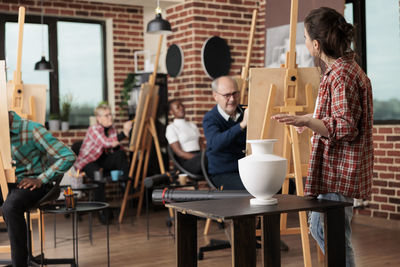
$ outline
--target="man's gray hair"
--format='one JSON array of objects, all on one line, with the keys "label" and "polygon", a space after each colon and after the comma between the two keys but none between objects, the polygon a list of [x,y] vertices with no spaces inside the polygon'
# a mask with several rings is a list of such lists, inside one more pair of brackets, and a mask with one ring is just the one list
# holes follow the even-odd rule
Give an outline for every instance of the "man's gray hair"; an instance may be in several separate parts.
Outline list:
[{"label": "man's gray hair", "polygon": [[238,86],[235,78],[231,76],[221,76],[217,78],[212,81],[211,86],[213,91],[217,92],[218,88],[218,85],[219,79],[225,77],[230,79],[233,83],[236,90],[238,90]]}]

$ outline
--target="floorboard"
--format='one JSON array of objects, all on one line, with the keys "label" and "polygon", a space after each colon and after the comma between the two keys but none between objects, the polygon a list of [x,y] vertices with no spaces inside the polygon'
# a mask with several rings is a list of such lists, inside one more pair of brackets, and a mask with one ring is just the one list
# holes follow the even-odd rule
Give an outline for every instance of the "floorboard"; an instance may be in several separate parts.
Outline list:
[{"label": "floorboard", "polygon": [[[119,229],[115,223],[110,226],[110,238],[111,266],[126,267],[134,266],[141,267],[160,266],[164,267],[175,266],[175,254],[173,234],[174,229],[166,227],[166,222],[168,214],[167,210],[157,210],[150,213],[150,240],[146,236],[146,216],[144,215],[137,219],[132,220],[127,218]],[[399,249],[400,231],[389,230],[357,224],[353,224],[353,245],[355,250],[357,266],[368,267],[385,266],[400,266],[400,256]],[[106,227],[100,224],[96,216],[93,223],[93,246],[88,239],[88,215],[84,215],[79,225],[79,266],[106,266],[107,259],[106,254]],[[57,248],[54,248],[53,235],[53,215],[46,215],[46,251],[46,257],[72,257],[72,241],[63,239],[71,237],[71,219],[66,218],[62,215],[57,215],[57,235],[58,239]],[[303,265],[300,235],[282,236],[282,240],[290,247],[289,252],[282,252],[282,266],[294,267]],[[230,248],[218,251],[205,253],[204,260],[199,261],[198,267],[214,267],[231,266],[231,257]],[[223,230],[219,229],[216,223],[211,224],[209,237],[202,236],[205,220],[198,220],[198,247],[207,244],[209,238],[225,239],[226,237]],[[313,266],[318,266],[315,243],[311,237],[311,251]],[[0,244],[7,244],[8,238],[6,233],[0,231]],[[294,225],[298,222],[297,215],[289,215],[288,220],[289,225]],[[260,251],[257,251],[257,266],[261,266],[261,258]],[[34,235],[37,240],[37,226],[34,224]],[[8,254],[0,254],[1,259],[7,258]],[[40,247],[36,245],[37,252]],[[130,214],[136,214],[132,210]]]}]

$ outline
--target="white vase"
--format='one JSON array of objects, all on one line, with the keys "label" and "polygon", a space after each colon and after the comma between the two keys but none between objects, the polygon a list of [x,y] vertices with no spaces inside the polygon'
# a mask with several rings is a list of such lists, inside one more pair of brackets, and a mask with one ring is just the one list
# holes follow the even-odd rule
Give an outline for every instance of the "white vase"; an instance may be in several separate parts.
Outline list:
[{"label": "white vase", "polygon": [[287,163],[286,159],[273,154],[273,144],[278,140],[274,139],[267,139],[263,140],[248,140],[247,142],[251,144],[252,154],[239,160],[239,173],[242,181],[247,191],[256,198],[250,199],[250,203],[254,205],[272,205],[277,203],[277,199],[271,197],[277,193],[282,186],[287,172]]},{"label": "white vase", "polygon": [[49,120],[48,123],[50,132],[51,131],[59,131],[60,129],[60,121],[58,120]]},{"label": "white vase", "polygon": [[61,130],[64,131],[68,131],[69,129],[69,122],[65,121],[62,121],[61,124]]}]

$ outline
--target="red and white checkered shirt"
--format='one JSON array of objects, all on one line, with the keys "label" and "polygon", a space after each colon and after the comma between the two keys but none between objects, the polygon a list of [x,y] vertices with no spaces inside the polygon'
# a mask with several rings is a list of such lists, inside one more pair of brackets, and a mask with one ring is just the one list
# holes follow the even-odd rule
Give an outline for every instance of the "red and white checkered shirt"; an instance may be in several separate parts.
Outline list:
[{"label": "red and white checkered shirt", "polygon": [[347,197],[358,198],[365,198],[370,195],[373,172],[373,113],[372,90],[370,80],[354,60],[349,58],[339,58],[327,69],[321,82],[319,91],[315,118],[322,120],[329,133],[329,137],[324,137],[314,132],[312,140],[312,148],[305,190],[305,195],[316,195],[326,193],[339,193]]},{"label": "red and white checkered shirt", "polygon": [[111,127],[108,132],[108,138],[105,134],[104,126],[97,124],[89,127],[84,139],[77,159],[74,165],[75,168],[81,170],[89,163],[96,161],[103,153],[105,148],[112,148],[113,141],[118,141],[117,136],[117,132],[114,126]]}]

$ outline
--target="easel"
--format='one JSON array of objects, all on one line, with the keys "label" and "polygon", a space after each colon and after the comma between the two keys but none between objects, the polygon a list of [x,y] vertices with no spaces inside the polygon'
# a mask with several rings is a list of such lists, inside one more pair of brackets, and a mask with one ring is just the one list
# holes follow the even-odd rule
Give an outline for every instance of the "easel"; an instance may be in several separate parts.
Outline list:
[{"label": "easel", "polygon": [[257,13],[257,9],[254,9],[253,11],[250,31],[250,35],[247,49],[245,65],[242,69],[240,80],[238,78],[239,83],[240,93],[240,104],[247,105],[248,101],[248,96],[247,92],[248,86],[248,76],[250,61],[252,51],[254,36],[255,29],[256,25]]},{"label": "easel", "polygon": [[[165,173],[165,170],[160,148],[156,130],[155,122],[158,103],[158,86],[155,86],[158,65],[163,36],[160,34],[153,74],[149,76],[149,83],[142,84],[138,105],[136,111],[136,117],[132,132],[130,143],[130,149],[133,153],[129,173],[129,177],[132,178],[136,166],[136,162],[139,156],[133,187],[136,192],[131,195],[129,195],[132,184],[132,179],[128,180],[123,199],[119,216],[119,223],[122,223],[123,218],[127,203],[129,199],[135,198],[139,197],[137,216],[140,215],[143,202],[144,192],[144,185],[143,181],[147,174],[147,173],[153,139],[156,151],[161,174]],[[141,182],[139,191],[137,191],[139,185],[139,179]],[[142,177],[140,180],[140,175],[142,172]]]},{"label": "easel", "polygon": [[[0,122],[2,126],[0,132],[0,141],[1,139],[0,148],[0,179],[1,193],[5,202],[8,194],[8,183],[16,183],[15,170],[12,166],[11,148],[10,141],[9,121],[7,105],[7,93],[6,89],[5,66],[5,62],[0,60]],[[0,247],[0,253],[6,253],[11,252],[10,245],[4,245]],[[0,217],[1,221],[4,218]]]},{"label": "easel", "polygon": [[[248,77],[250,61],[252,51],[254,36],[255,29],[256,25],[256,21],[258,12],[256,8],[253,11],[250,31],[250,35],[247,49],[245,65],[242,69],[241,76],[239,77],[235,77],[240,93],[240,104],[247,105],[248,101]],[[211,223],[211,219],[207,218],[205,226],[203,233],[204,235],[208,235],[209,230]]]},{"label": "easel", "polygon": [[[14,170],[11,166],[10,135],[8,117],[8,108],[16,112],[20,117],[38,122],[44,125],[45,116],[46,94],[46,85],[28,85],[22,83],[21,74],[22,45],[23,41],[23,33],[25,13],[25,8],[20,6],[18,24],[19,26],[17,52],[17,60],[16,69],[13,74],[13,80],[6,84],[5,74],[0,78],[1,82],[0,86],[5,88],[0,88],[1,92],[1,108],[2,108],[0,121],[2,125],[6,125],[6,129],[2,132],[1,139],[6,141],[1,145],[7,145],[0,152],[0,166],[0,182],[4,201],[8,194],[8,187],[7,183],[15,183],[16,181]],[[41,231],[43,222],[43,218],[40,217],[40,212],[38,211],[31,214],[31,219],[38,219],[39,228],[39,235],[43,237],[41,239],[44,243],[44,237]],[[0,252],[9,252],[9,246],[6,246],[3,250],[0,246]],[[0,67],[2,72],[5,71],[5,64],[3,60]],[[36,101],[38,105],[34,105]]]},{"label": "easel", "polygon": [[[249,99],[249,112],[248,139],[259,139],[274,138],[279,139],[273,153],[281,155],[288,160],[288,173],[282,189],[283,195],[288,193],[288,178],[295,178],[297,195],[303,196],[303,177],[307,175],[310,136],[307,134],[298,134],[294,127],[283,127],[270,119],[272,115],[278,113],[287,113],[293,115],[300,113],[313,113],[316,92],[319,82],[319,75],[316,68],[298,68],[296,64],[296,58],[295,47],[298,6],[298,0],[292,0],[291,8],[290,29],[290,45],[286,60],[286,64],[280,68],[273,69],[251,69]],[[287,214],[281,216],[281,235],[301,233],[303,252],[304,266],[311,266],[311,260],[307,221],[307,217],[305,212],[299,212],[299,216],[300,228],[287,228]],[[299,93],[299,88],[305,88],[305,94]],[[267,103],[266,109],[264,104]]]}]

